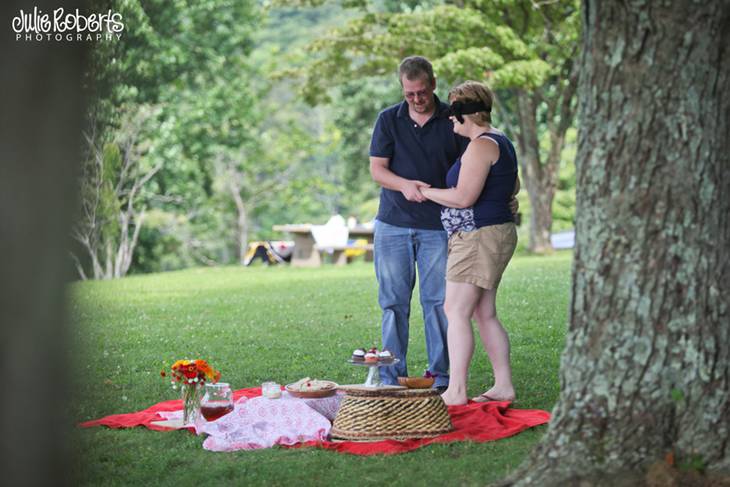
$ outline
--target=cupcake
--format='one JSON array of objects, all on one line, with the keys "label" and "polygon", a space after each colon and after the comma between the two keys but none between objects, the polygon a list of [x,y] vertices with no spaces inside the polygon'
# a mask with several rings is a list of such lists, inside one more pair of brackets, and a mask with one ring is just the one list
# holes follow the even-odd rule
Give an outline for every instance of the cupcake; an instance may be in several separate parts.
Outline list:
[{"label": "cupcake", "polygon": [[366,354],[365,350],[361,348],[360,348],[353,350],[352,357],[352,361],[357,362],[363,362]]},{"label": "cupcake", "polygon": [[374,363],[378,362],[378,354],[370,352],[367,352],[364,356],[364,362],[369,363]]},{"label": "cupcake", "polygon": [[378,353],[378,360],[381,362],[388,363],[393,362],[394,358],[393,354],[388,350],[384,350]]}]

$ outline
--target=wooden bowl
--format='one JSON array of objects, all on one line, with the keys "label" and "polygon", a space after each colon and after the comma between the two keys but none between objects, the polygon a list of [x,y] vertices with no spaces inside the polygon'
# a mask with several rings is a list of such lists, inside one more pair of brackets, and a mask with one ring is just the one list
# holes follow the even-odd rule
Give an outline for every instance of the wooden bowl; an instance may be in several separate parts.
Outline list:
[{"label": "wooden bowl", "polygon": [[403,386],[407,387],[411,389],[424,389],[429,388],[433,385],[434,381],[434,377],[398,377],[398,383]]}]

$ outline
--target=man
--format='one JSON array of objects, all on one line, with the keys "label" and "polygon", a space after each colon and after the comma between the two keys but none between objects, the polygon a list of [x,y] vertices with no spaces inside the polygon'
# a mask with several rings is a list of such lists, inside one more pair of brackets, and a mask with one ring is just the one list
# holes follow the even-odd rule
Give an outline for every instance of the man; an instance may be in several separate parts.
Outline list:
[{"label": "man", "polygon": [[423,311],[428,359],[428,370],[436,376],[434,387],[444,390],[448,385],[447,321],[443,310],[447,248],[447,235],[440,222],[440,207],[422,196],[419,187],[445,187],[445,176],[449,167],[463,152],[469,140],[454,133],[447,104],[441,102],[435,95],[436,82],[430,62],[423,57],[411,56],[403,60],[399,67],[399,77],[405,100],[379,113],[373,132],[370,148],[370,170],[372,178],[381,186],[380,204],[375,226],[375,269],[379,287],[379,303],[382,309],[382,347],[391,351],[400,362],[391,367],[381,368],[381,378],[385,384],[397,384],[397,376],[408,376],[406,357],[408,345],[410,305],[417,269],[421,304]]}]

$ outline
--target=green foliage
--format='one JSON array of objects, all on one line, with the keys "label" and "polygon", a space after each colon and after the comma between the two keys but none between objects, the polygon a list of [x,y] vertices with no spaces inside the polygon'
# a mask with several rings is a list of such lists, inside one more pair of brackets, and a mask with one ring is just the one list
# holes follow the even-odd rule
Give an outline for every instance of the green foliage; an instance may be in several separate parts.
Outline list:
[{"label": "green foliage", "polygon": [[356,208],[362,201],[371,199],[379,193],[379,187],[372,181],[369,171],[369,149],[372,127],[379,112],[388,105],[400,101],[401,95],[398,85],[391,79],[373,78],[369,77],[349,82],[336,89],[329,107],[332,118],[332,130],[336,130],[341,136],[335,151],[337,157],[343,166],[342,186],[345,190],[343,200],[350,213],[364,220],[366,215],[360,215]]},{"label": "green foliage", "polygon": [[258,31],[256,38],[258,51],[274,51],[273,56],[281,57],[282,53],[290,57],[285,61],[290,62],[294,51],[327,31],[347,18],[349,14],[338,5],[330,5],[310,6],[310,8],[299,8],[296,4],[297,2],[287,1],[283,2],[273,2],[281,5],[267,7],[264,28]]},{"label": "green foliage", "polygon": [[109,143],[104,146],[102,157],[103,157],[103,170],[99,182],[101,185],[99,196],[99,203],[98,212],[101,222],[101,235],[106,239],[116,243],[120,231],[117,221],[120,207],[124,202],[117,199],[117,195],[115,190],[116,178],[122,166],[122,158],[117,144],[113,143]]},{"label": "green foliage", "polygon": [[320,56],[302,72],[307,81],[302,88],[307,99],[313,102],[326,100],[326,88],[368,75],[382,75],[393,71],[402,57],[416,52],[433,60],[437,74],[455,83],[466,79],[487,80],[496,88],[536,89],[547,83],[562,83],[569,73],[577,46],[579,21],[577,1],[556,2],[536,7],[528,2],[514,0],[509,2],[467,2],[462,6],[448,4],[399,12],[369,11],[310,44],[310,53]]},{"label": "green foliage", "polygon": [[557,190],[553,205],[553,231],[558,232],[571,229],[575,227],[575,190],[574,188],[570,190]]},{"label": "green foliage", "polygon": [[358,206],[355,213],[359,220],[364,221],[372,221],[376,217],[379,205],[379,197],[375,197],[365,201]]},{"label": "green foliage", "polygon": [[[235,258],[235,211],[226,182],[235,174],[246,175],[242,197],[252,199],[258,182],[274,178],[289,161],[270,147],[279,145],[263,127],[266,110],[260,102],[268,89],[265,76],[249,59],[255,45],[254,35],[263,19],[254,0],[202,1],[195,2],[151,0],[143,2],[115,0],[103,4],[124,15],[126,30],[120,42],[97,43],[92,54],[93,66],[87,76],[89,93],[94,101],[89,118],[89,130],[102,135],[101,140],[112,140],[118,137],[121,116],[152,109],[154,113],[151,123],[143,127],[140,137],[151,142],[142,156],[142,166],[162,166],[142,194],[143,204],[171,217],[165,226],[144,229],[139,240],[139,256],[133,259],[138,271],[177,268],[200,262],[229,261]],[[173,258],[166,257],[166,252],[174,248],[180,253]],[[112,178],[119,167],[109,169]]]},{"label": "green foliage", "polygon": [[180,240],[166,230],[175,226],[173,221],[176,215],[158,210],[154,210],[147,215],[146,223],[140,231],[138,248],[133,257],[133,265],[131,274],[140,273],[160,272],[189,266],[193,264],[193,259],[185,260]]},{"label": "green foliage", "polygon": [[[73,423],[141,409],[177,396],[158,372],[176,359],[199,357],[209,360],[236,389],[260,385],[265,379],[288,383],[305,376],[331,379],[343,384],[364,382],[363,369],[346,364],[353,347],[380,343],[380,311],[377,304],[377,287],[372,264],[358,263],[343,267],[326,266],[318,269],[295,269],[285,266],[244,268],[238,267],[203,269],[130,277],[122,280],[78,283],[70,287],[70,311],[75,324],[71,345],[75,387],[70,412]],[[431,485],[480,485],[491,483],[517,467],[544,433],[544,426],[497,442],[434,444],[403,455],[359,457],[310,448],[214,453],[202,449],[203,438],[184,432],[157,432],[139,428],[128,430],[76,429],[73,434],[75,484],[84,485],[342,485],[357,479],[367,484],[410,485],[424,483]],[[570,254],[560,253],[546,258],[516,257],[510,264],[501,283],[498,302],[500,317],[510,334],[514,377],[520,408],[551,409],[559,395],[558,368],[565,337],[570,284]],[[420,370],[427,361],[421,312],[416,312],[419,297],[414,295],[409,356],[411,369]],[[493,379],[484,350],[477,346],[468,385],[471,396],[483,392]]]}]

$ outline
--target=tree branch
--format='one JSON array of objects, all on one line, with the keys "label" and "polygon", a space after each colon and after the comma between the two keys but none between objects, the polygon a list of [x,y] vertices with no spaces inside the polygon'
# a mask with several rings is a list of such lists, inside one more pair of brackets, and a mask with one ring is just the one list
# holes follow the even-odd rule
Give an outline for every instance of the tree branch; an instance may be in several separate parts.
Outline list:
[{"label": "tree branch", "polygon": [[83,267],[80,262],[76,255],[73,252],[69,251],[69,254],[74,261],[76,269],[79,274],[79,276],[83,281],[87,280],[87,277],[84,271]]}]

